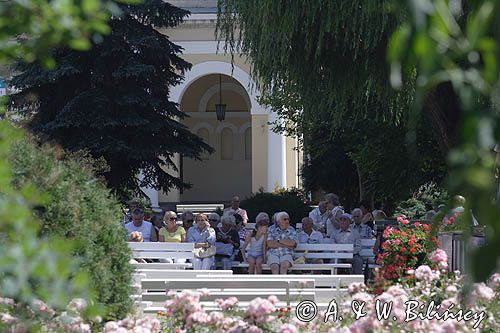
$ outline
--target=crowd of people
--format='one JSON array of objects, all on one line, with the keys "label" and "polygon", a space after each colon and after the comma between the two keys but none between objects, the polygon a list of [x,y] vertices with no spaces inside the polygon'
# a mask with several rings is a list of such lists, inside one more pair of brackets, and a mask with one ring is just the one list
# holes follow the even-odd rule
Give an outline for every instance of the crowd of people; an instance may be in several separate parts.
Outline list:
[{"label": "crowd of people", "polygon": [[[208,270],[217,267],[227,270],[232,269],[233,261],[248,262],[248,274],[260,274],[264,263],[268,264],[273,274],[287,274],[288,270],[297,260],[294,250],[298,244],[354,244],[353,258],[345,260],[352,264],[352,274],[362,274],[363,260],[360,254],[360,239],[374,237],[373,220],[386,217],[382,210],[369,211],[367,202],[361,202],[358,208],[353,209],[350,214],[345,212],[337,195],[330,193],[306,216],[301,219],[301,228],[297,229],[290,225],[290,215],[286,212],[278,212],[271,216],[261,211],[255,218],[255,228],[247,230],[248,214],[240,205],[239,197],[233,197],[230,207],[224,209],[222,217],[218,213],[202,214],[194,214],[188,211],[181,215],[182,224],[178,223],[178,215],[172,211],[167,211],[162,219],[155,216],[149,222],[144,220],[144,212],[139,208],[132,210],[131,221],[124,225],[130,241],[189,243],[194,243],[195,257],[192,264],[194,270]],[[306,259],[308,263],[324,263],[324,259]],[[176,259],[168,262],[180,262]]]}]

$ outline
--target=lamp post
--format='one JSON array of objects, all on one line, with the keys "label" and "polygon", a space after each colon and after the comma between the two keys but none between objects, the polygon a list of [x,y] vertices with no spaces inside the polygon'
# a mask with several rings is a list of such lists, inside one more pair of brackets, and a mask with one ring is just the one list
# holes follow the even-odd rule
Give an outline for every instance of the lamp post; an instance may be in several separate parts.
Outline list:
[{"label": "lamp post", "polygon": [[217,104],[215,105],[217,120],[221,121],[225,120],[226,104],[222,104],[222,91],[221,74],[219,74],[219,89],[220,87],[219,94],[219,104]]}]

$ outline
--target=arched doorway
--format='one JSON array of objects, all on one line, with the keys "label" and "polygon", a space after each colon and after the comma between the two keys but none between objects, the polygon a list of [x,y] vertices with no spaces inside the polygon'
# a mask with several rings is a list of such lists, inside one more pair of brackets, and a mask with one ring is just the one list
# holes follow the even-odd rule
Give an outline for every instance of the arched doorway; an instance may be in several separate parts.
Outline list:
[{"label": "arched doorway", "polygon": [[[192,189],[181,191],[179,199],[183,202],[219,202],[226,201],[235,194],[245,197],[251,194],[252,188],[252,160],[251,101],[246,89],[236,80],[230,76],[222,74],[209,74],[198,78],[187,87],[180,102],[180,110],[191,116],[183,120],[184,124],[216,150],[212,155],[203,155],[200,161],[187,158],[183,158],[181,164],[181,172],[183,181],[192,184]],[[222,94],[222,102],[227,105],[225,121],[218,121],[215,112],[215,106],[219,101]]]}]

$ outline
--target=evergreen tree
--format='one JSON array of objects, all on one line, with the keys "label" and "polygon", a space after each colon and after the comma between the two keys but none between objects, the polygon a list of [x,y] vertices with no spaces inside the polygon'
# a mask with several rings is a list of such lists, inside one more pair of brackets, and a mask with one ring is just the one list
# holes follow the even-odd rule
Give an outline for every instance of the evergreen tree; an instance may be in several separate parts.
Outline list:
[{"label": "evergreen tree", "polygon": [[19,73],[10,82],[20,91],[11,98],[11,109],[26,117],[28,128],[45,141],[57,143],[70,151],[87,150],[95,157],[103,157],[110,167],[104,173],[110,187],[123,197],[130,190],[138,191],[137,176],[142,169],[144,177],[140,185],[149,185],[166,192],[173,187],[181,188],[190,186],[177,177],[163,170],[167,167],[176,169],[172,159],[175,152],[191,158],[198,158],[201,152],[213,150],[178,121],[186,116],[178,110],[178,105],[168,99],[171,87],[180,83],[186,70],[192,66],[178,56],[182,49],[156,29],[177,26],[189,12],[159,0],[147,0],[139,5],[116,4],[121,8],[121,15],[112,17],[110,21],[111,33],[100,41],[95,41],[91,51],[80,52],[64,48],[56,50],[53,55],[57,65],[53,70],[46,70],[38,63],[19,63],[14,68]]}]

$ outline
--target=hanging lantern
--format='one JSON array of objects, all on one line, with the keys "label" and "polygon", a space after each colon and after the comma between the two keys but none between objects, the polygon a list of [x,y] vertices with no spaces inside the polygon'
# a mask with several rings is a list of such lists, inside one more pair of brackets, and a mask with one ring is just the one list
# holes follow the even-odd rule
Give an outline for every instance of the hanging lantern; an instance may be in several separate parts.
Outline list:
[{"label": "hanging lantern", "polygon": [[222,104],[222,89],[221,78],[221,74],[219,74],[219,89],[220,87],[219,96],[219,104],[215,104],[217,120],[221,121],[225,120],[226,104]]}]

